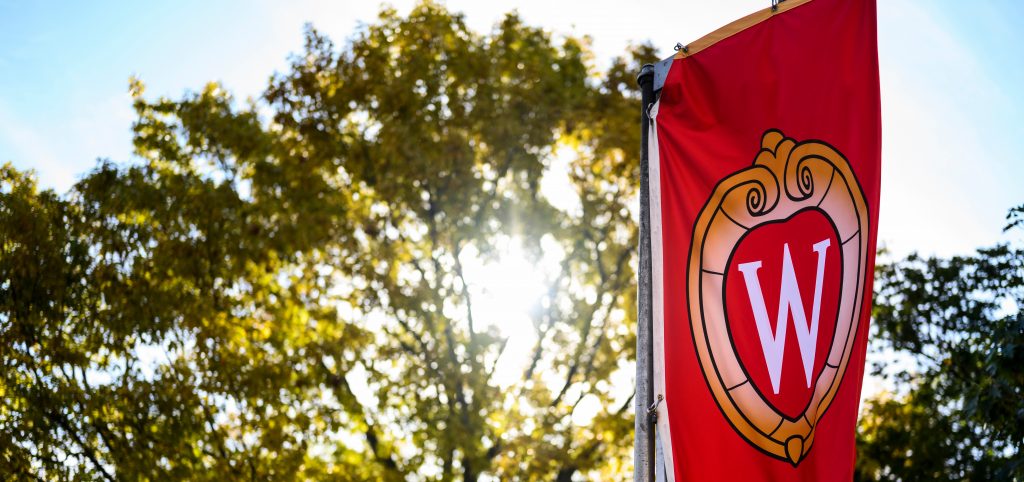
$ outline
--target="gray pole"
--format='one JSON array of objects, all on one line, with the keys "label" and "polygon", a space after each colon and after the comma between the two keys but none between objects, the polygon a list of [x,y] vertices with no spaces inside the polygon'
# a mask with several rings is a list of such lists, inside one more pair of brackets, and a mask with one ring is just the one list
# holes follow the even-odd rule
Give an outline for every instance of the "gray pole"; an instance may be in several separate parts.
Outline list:
[{"label": "gray pole", "polygon": [[637,78],[642,94],[640,169],[640,231],[638,297],[637,358],[636,366],[635,427],[634,456],[635,463],[634,482],[653,482],[655,478],[655,435],[651,417],[648,412],[653,403],[653,354],[652,275],[650,219],[648,149],[648,134],[650,122],[648,115],[648,108],[654,101],[654,88],[655,67],[647,63],[641,69]]}]

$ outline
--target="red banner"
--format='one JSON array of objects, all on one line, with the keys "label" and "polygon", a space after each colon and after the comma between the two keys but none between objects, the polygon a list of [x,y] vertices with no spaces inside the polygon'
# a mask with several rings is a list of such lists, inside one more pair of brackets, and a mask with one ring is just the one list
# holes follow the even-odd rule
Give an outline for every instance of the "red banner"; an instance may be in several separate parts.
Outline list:
[{"label": "red banner", "polygon": [[659,408],[658,429],[670,480],[681,481],[850,481],[853,474],[855,434],[869,322],[879,202],[881,133],[875,2],[871,0],[790,0],[729,25],[686,47],[674,60],[657,104],[651,108],[651,210],[654,308],[655,396],[665,397]]}]

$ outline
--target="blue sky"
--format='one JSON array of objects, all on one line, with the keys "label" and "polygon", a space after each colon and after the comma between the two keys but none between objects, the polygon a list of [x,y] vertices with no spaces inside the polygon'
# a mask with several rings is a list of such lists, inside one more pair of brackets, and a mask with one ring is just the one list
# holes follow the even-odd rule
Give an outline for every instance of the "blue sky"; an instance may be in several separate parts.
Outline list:
[{"label": "blue sky", "polygon": [[[131,162],[130,126],[133,119],[127,88],[129,75],[138,75],[147,85],[147,95],[179,96],[216,79],[241,98],[258,95],[273,72],[285,68],[288,54],[301,48],[303,23],[311,22],[341,45],[362,22],[371,22],[379,6],[371,1],[217,2],[20,2],[0,0],[0,162],[13,161],[19,168],[36,170],[42,185],[64,191],[101,158]],[[883,101],[883,193],[879,239],[898,254],[913,250],[942,254],[961,253],[1008,238],[1000,233],[1006,209],[1024,200],[1024,2],[994,1],[879,0],[879,37]],[[628,41],[652,40],[667,57],[676,40],[685,43],[733,19],[770,4],[768,0],[620,2],[611,0],[491,2],[448,0],[448,8],[465,12],[470,27],[484,32],[507,11],[517,7],[526,20],[560,33],[592,36],[598,66],[623,50]],[[391,2],[402,12],[409,10],[413,0]]]}]

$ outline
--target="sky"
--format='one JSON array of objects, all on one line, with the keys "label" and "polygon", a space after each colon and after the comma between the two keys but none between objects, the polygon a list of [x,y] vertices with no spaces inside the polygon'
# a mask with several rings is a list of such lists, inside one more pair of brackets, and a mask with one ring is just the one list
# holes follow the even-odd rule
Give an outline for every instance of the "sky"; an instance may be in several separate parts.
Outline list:
[{"label": "sky", "polygon": [[[381,5],[370,1],[186,1],[146,3],[112,0],[93,2],[23,2],[0,0],[0,162],[12,161],[18,168],[35,170],[43,186],[65,191],[94,166],[98,157],[130,163],[132,110],[127,90],[130,75],[145,81],[148,95],[178,97],[211,81],[220,81],[240,99],[259,95],[274,72],[286,69],[288,55],[301,50],[303,25],[308,21],[341,45],[363,24],[373,21]],[[1001,232],[1007,209],[1024,201],[1024,86],[1024,1],[879,0],[879,43],[883,104],[883,177],[879,240],[898,256],[912,251],[943,255],[965,253],[1009,238]],[[448,0],[448,9],[464,12],[470,28],[487,33],[506,11],[517,9],[527,22],[545,27],[556,35],[590,35],[599,68],[631,42],[651,41],[666,58],[676,42],[688,42],[732,20],[770,4],[770,0],[676,1],[625,2],[606,0],[573,1],[527,0],[516,2]],[[414,0],[390,2],[401,12],[408,12]]]}]

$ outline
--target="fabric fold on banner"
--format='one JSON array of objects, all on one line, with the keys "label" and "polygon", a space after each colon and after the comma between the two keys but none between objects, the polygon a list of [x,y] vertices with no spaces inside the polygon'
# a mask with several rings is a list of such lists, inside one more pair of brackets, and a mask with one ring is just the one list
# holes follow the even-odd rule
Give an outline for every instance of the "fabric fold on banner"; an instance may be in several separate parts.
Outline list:
[{"label": "fabric fold on banner", "polygon": [[[655,361],[653,368],[655,401],[660,396],[664,397],[665,376],[664,363],[658,363],[657,360],[664,360],[664,296],[663,285],[664,269],[662,237],[661,202],[660,191],[660,159],[658,145],[657,118],[660,102],[656,102],[648,110],[649,120],[649,179],[651,196],[650,203],[650,218],[652,246],[652,278],[653,354]],[[670,441],[666,439],[669,433],[669,415],[665,404],[656,402],[656,414],[657,418],[656,435],[661,450],[660,458],[667,472],[675,465]]]},{"label": "fabric fold on banner", "polygon": [[850,481],[854,469],[856,423],[863,378],[876,247],[881,160],[881,124],[875,2],[871,0],[800,0],[776,11],[762,11],[692,44],[699,47],[675,58],[657,102],[650,107],[649,156],[652,258],[654,394],[657,405],[657,433],[669,481]]}]

